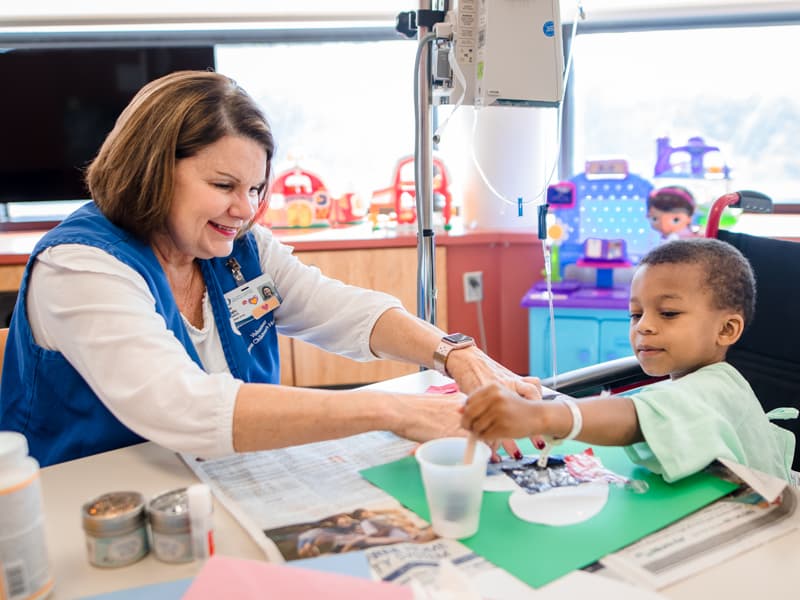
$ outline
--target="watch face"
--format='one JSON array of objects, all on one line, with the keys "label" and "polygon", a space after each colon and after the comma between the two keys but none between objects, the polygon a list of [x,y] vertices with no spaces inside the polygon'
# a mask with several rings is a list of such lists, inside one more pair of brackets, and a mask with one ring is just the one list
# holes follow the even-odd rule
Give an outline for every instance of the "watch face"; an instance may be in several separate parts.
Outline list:
[{"label": "watch face", "polygon": [[461,333],[454,333],[446,336],[445,335],[443,339],[448,342],[454,344],[458,344],[466,342],[468,343],[475,341],[471,337]]}]

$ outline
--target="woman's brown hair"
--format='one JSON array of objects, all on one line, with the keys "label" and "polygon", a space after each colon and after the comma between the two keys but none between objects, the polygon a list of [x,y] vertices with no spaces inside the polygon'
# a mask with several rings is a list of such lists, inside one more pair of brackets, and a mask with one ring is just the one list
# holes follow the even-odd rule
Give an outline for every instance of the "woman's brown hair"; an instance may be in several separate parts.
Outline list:
[{"label": "woman's brown hair", "polygon": [[[144,241],[149,241],[154,233],[163,229],[172,203],[175,165],[178,160],[190,157],[227,135],[236,135],[251,139],[263,147],[266,153],[265,178],[269,180],[271,160],[274,152],[274,142],[266,117],[252,98],[230,78],[217,73],[205,71],[178,71],[150,82],[139,91],[120,115],[87,171],[86,181],[93,199],[100,210],[111,222]],[[266,188],[261,197],[262,204],[266,195]]]}]

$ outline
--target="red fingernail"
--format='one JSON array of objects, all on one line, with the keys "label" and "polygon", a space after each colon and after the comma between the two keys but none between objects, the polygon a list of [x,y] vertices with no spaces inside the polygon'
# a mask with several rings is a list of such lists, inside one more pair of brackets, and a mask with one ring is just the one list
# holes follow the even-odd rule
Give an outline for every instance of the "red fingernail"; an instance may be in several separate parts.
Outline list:
[{"label": "red fingernail", "polygon": [[517,460],[521,460],[523,457],[523,455],[521,451],[520,450],[516,450],[514,453],[514,458]]},{"label": "red fingernail", "polygon": [[544,449],[546,444],[545,443],[543,440],[539,439],[538,438],[535,442],[535,445],[537,449],[542,450]]}]

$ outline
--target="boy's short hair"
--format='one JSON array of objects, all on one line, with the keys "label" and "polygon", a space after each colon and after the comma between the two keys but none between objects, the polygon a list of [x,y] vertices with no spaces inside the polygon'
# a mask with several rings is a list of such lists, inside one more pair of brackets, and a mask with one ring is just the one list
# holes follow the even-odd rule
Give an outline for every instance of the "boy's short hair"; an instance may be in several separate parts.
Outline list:
[{"label": "boy's short hair", "polygon": [[640,261],[640,265],[681,264],[698,264],[705,270],[705,287],[711,290],[714,306],[719,309],[733,309],[742,315],[746,326],[752,321],[755,310],[756,290],[755,277],[750,263],[737,248],[725,242],[711,238],[695,238],[669,241],[658,246],[648,252]]}]

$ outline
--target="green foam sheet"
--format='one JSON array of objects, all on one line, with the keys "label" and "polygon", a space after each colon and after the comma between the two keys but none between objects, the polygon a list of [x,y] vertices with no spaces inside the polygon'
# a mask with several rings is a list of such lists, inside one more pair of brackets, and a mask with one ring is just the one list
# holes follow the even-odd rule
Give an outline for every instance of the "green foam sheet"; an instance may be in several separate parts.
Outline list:
[{"label": "green foam sheet", "polygon": [[[608,502],[599,514],[582,523],[558,527],[531,523],[518,519],[507,505],[510,492],[484,492],[479,531],[473,536],[460,541],[475,552],[533,587],[540,587],[576,569],[581,568],[650,534],[680,519],[731,492],[737,486],[705,473],[699,473],[672,484],[665,483],[661,477],[633,464],[621,447],[591,447],[605,467],[623,476],[646,481],[650,489],[642,495],[621,487],[610,486]],[[366,479],[384,490],[421,517],[429,521],[429,514],[418,464],[413,456],[361,471]],[[557,453],[570,454],[583,452],[587,446],[577,442],[569,442],[557,448]],[[526,455],[536,453],[528,440],[520,440],[518,445]]]}]

